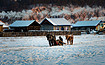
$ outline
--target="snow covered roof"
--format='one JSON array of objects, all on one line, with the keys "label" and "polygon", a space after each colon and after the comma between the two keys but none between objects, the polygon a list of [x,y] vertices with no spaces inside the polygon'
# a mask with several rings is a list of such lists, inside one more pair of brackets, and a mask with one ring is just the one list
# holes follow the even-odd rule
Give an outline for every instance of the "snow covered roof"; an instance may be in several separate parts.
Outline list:
[{"label": "snow covered roof", "polygon": [[9,26],[5,24],[4,23],[3,28],[8,28]]},{"label": "snow covered roof", "polygon": [[19,20],[17,21],[16,21],[9,26],[11,27],[26,27],[33,23],[35,20]]},{"label": "snow covered roof", "polygon": [[73,27],[77,27],[88,26],[96,26],[102,21],[100,20],[96,20],[92,21],[76,21],[78,22],[74,24]]},{"label": "snow covered roof", "polygon": [[40,23],[41,25],[43,21],[44,23],[44,20],[47,20],[54,25],[71,25],[70,21],[69,23],[65,18],[46,18]]},{"label": "snow covered roof", "polygon": [[4,25],[5,24],[1,21],[0,20],[0,25]]},{"label": "snow covered roof", "polygon": [[9,26],[4,23],[5,22],[0,21],[0,25],[3,25],[3,28],[5,28]]}]

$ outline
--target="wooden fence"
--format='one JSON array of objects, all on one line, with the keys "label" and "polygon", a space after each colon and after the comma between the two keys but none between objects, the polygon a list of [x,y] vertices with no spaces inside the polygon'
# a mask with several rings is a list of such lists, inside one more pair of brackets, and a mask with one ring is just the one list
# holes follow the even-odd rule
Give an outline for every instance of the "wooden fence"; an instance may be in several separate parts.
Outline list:
[{"label": "wooden fence", "polygon": [[68,33],[68,35],[72,34],[77,35],[81,35],[81,31],[31,31],[29,32],[0,32],[0,37],[12,37],[25,36],[45,36],[49,33],[57,35],[67,35]]}]

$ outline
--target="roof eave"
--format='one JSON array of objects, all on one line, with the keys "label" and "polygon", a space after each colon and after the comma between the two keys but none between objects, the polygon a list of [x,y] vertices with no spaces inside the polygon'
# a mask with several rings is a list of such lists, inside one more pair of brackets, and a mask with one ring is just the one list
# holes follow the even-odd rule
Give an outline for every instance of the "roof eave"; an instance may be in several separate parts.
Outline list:
[{"label": "roof eave", "polygon": [[56,26],[73,26],[71,25],[63,25],[59,24],[61,25],[57,24],[59,25],[53,25]]},{"label": "roof eave", "polygon": [[11,27],[29,27],[27,26],[8,26]]}]

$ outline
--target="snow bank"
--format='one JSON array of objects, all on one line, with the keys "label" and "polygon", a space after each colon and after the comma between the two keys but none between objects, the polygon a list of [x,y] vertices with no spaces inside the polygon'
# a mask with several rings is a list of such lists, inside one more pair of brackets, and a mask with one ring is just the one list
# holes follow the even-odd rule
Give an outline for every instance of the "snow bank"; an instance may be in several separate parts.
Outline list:
[{"label": "snow bank", "polygon": [[[75,35],[74,38],[74,45],[70,45],[58,46],[49,47],[48,42],[45,36],[41,36],[25,37],[0,37],[0,63],[1,65],[4,64],[9,65],[13,64],[18,65],[22,64],[31,65],[29,64],[34,65],[47,65],[45,64],[50,65],[90,65],[88,64],[93,65],[105,65],[105,58],[104,60],[105,54],[105,35]],[[62,36],[64,40],[64,42],[66,42],[65,37],[66,36]],[[58,38],[60,36],[57,36],[57,40]]]}]

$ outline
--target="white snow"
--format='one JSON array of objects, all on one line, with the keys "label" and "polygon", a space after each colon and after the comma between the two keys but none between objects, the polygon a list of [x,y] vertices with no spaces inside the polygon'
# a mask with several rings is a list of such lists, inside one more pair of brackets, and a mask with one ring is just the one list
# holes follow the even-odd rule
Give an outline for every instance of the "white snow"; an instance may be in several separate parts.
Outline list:
[{"label": "white snow", "polygon": [[79,7],[77,8],[75,8],[72,13],[74,14],[77,13],[81,13],[79,12],[84,11],[85,8]]},{"label": "white snow", "polygon": [[[47,40],[45,36],[40,36],[24,37],[0,37],[0,64],[3,65],[12,65],[10,64],[15,65],[47,65],[45,64],[50,65],[105,65],[105,35],[88,35],[82,34],[84,35],[74,35],[74,45],[70,45],[58,46],[49,47],[48,41]],[[65,38],[66,37],[62,35],[64,42],[66,42]],[[58,40],[58,38],[60,36],[56,36]]]},{"label": "white snow", "polygon": [[71,11],[66,10],[62,10],[59,12],[53,12],[55,13],[50,15],[53,16],[58,16],[64,14],[66,14],[71,15]]},{"label": "white snow", "polygon": [[1,21],[0,20],[0,25],[3,25],[3,28],[9,27],[8,24]]},{"label": "white snow", "polygon": [[7,19],[14,18],[22,18],[27,15],[31,15],[32,14],[32,10],[25,10],[27,11],[23,10],[22,12],[11,11],[7,11],[7,13],[4,11],[3,10],[0,14],[0,18],[4,18],[5,16],[9,18]]}]

